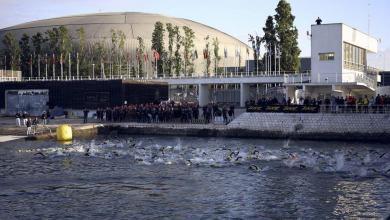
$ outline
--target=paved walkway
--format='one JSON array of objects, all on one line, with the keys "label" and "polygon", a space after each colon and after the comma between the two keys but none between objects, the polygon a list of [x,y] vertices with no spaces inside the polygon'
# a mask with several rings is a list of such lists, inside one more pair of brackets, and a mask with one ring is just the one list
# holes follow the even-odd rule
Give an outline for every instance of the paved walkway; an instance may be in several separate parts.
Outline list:
[{"label": "paved walkway", "polygon": [[[106,125],[126,127],[149,128],[164,128],[187,129],[224,129],[228,127],[223,124],[201,124],[179,123],[137,123],[133,122],[107,123],[98,122],[100,121],[93,119],[89,119],[90,123],[84,124],[82,119],[76,118],[66,119],[54,119],[50,120],[48,125],[44,126],[40,125],[38,128],[38,133],[44,133],[55,132],[58,125],[64,124],[68,124],[77,129],[81,129],[90,128],[91,126]],[[15,118],[11,117],[0,117],[0,135],[16,135],[25,136],[27,128],[23,126],[18,128],[15,123]]]},{"label": "paved walkway", "polygon": [[2,136],[4,135],[0,135],[0,143],[5,142],[6,142],[18,139],[25,138],[25,136],[18,136],[6,135]]}]

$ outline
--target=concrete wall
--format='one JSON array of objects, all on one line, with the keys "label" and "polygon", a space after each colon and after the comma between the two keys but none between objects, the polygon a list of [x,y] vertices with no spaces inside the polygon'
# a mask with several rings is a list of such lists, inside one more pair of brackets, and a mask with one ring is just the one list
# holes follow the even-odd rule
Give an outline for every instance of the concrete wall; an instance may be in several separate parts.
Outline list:
[{"label": "concrete wall", "polygon": [[295,114],[273,113],[243,113],[227,126],[232,129],[242,129],[255,130],[259,133],[273,133],[282,137],[301,137],[313,139],[348,139],[355,140],[381,139],[385,137],[389,137],[390,131],[390,115],[386,114]]},{"label": "concrete wall", "polygon": [[[341,23],[332,24],[312,25],[311,28],[312,35],[311,44],[311,50],[312,82],[355,82],[356,74],[363,74],[363,72],[356,71],[344,68],[344,52],[343,43],[345,42],[367,50],[367,52],[371,52],[376,53],[378,46],[378,40],[356,29]],[[319,53],[329,53],[334,52],[334,60],[322,61],[319,58]]]},{"label": "concrete wall", "polygon": [[[336,73],[341,73],[342,69],[342,28],[341,24],[336,25],[330,24],[323,25],[312,25],[311,30],[312,34],[311,45],[311,52],[312,82],[325,82],[325,79],[328,78],[328,82],[333,82],[340,81],[340,79],[336,79]],[[325,61],[321,61],[319,57],[319,53],[329,53],[334,52],[334,60]],[[327,76],[323,75],[327,74]]]}]

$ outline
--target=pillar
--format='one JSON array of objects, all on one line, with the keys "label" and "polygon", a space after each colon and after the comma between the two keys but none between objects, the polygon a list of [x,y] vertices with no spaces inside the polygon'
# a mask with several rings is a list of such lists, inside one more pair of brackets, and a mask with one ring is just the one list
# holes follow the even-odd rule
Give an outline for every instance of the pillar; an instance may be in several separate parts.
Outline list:
[{"label": "pillar", "polygon": [[209,84],[199,84],[198,86],[199,94],[198,98],[199,106],[202,106],[200,107],[207,105],[209,102],[210,104],[210,89],[208,85]]},{"label": "pillar", "polygon": [[249,100],[249,84],[241,83],[240,84],[240,107],[245,107],[245,102]]}]

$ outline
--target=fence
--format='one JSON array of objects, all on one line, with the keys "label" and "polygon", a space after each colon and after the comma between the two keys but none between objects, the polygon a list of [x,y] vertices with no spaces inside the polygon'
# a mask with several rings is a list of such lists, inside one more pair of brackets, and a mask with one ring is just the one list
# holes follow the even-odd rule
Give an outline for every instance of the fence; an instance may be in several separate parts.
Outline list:
[{"label": "fence", "polygon": [[247,106],[247,112],[264,112],[287,113],[323,113],[344,114],[390,114],[390,105],[367,105],[355,104],[351,105],[347,104],[343,105],[338,105],[280,105]]},{"label": "fence", "polygon": [[340,113],[344,113],[365,114],[390,114],[390,105],[365,105],[357,104],[351,105],[345,104],[347,105],[320,105],[319,108],[319,112],[322,113],[336,113],[336,114]]}]

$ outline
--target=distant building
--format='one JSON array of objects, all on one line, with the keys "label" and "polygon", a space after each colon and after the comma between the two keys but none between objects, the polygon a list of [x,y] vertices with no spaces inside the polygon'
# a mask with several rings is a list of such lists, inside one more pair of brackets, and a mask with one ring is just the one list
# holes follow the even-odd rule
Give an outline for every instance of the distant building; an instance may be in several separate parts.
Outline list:
[{"label": "distant building", "polygon": [[380,71],[379,74],[380,81],[379,84],[381,86],[390,86],[390,71]]},{"label": "distant building", "polygon": [[[141,37],[144,40],[145,48],[144,54],[137,58],[144,62],[144,70],[149,78],[154,77],[155,71],[155,67],[152,63],[153,59],[153,54],[151,48],[151,41],[155,23],[162,22],[166,30],[165,24],[170,23],[174,26],[178,26],[180,31],[180,35],[184,36],[183,26],[187,26],[193,30],[195,35],[193,53],[190,58],[194,64],[194,74],[190,73],[181,73],[185,75],[202,75],[205,71],[205,60],[203,54],[206,42],[205,38],[209,36],[210,50],[211,57],[214,57],[212,43],[214,38],[218,38],[219,44],[219,55],[221,59],[219,63],[219,67],[226,66],[245,66],[246,51],[253,51],[250,47],[236,38],[219,30],[203,24],[187,19],[165,16],[157,14],[134,12],[117,12],[113,13],[102,13],[77,15],[47,19],[29,22],[5,28],[0,30],[0,51],[3,47],[1,40],[7,32],[13,33],[18,41],[25,32],[31,37],[38,32],[44,34],[47,30],[55,27],[64,26],[69,30],[72,40],[76,45],[79,40],[77,30],[83,28],[85,32],[85,37],[87,50],[92,50],[90,46],[97,42],[102,42],[108,51],[112,47],[111,38],[112,35],[111,30],[122,31],[126,36],[124,48],[125,52],[123,55],[127,61],[130,60],[130,65],[135,67],[137,59],[136,49],[138,45],[137,37]],[[165,30],[165,49],[168,50],[168,34]],[[214,75],[214,61],[210,67],[210,72]],[[112,62],[107,58],[103,58],[105,63]],[[96,68],[100,67],[100,62],[97,62]],[[162,77],[165,73],[158,73]],[[48,74],[51,77],[51,68]],[[72,76],[76,75],[74,69]],[[91,66],[90,75],[92,72],[92,62]],[[44,65],[40,68],[43,72]],[[1,58],[0,63],[5,59]],[[237,59],[239,55],[242,59]],[[181,64],[184,68],[185,63]],[[50,57],[50,48],[48,52]],[[122,63],[123,67],[127,65]],[[108,68],[106,64],[106,73]],[[43,53],[40,57],[44,57]],[[34,72],[33,75],[38,75]]]}]

